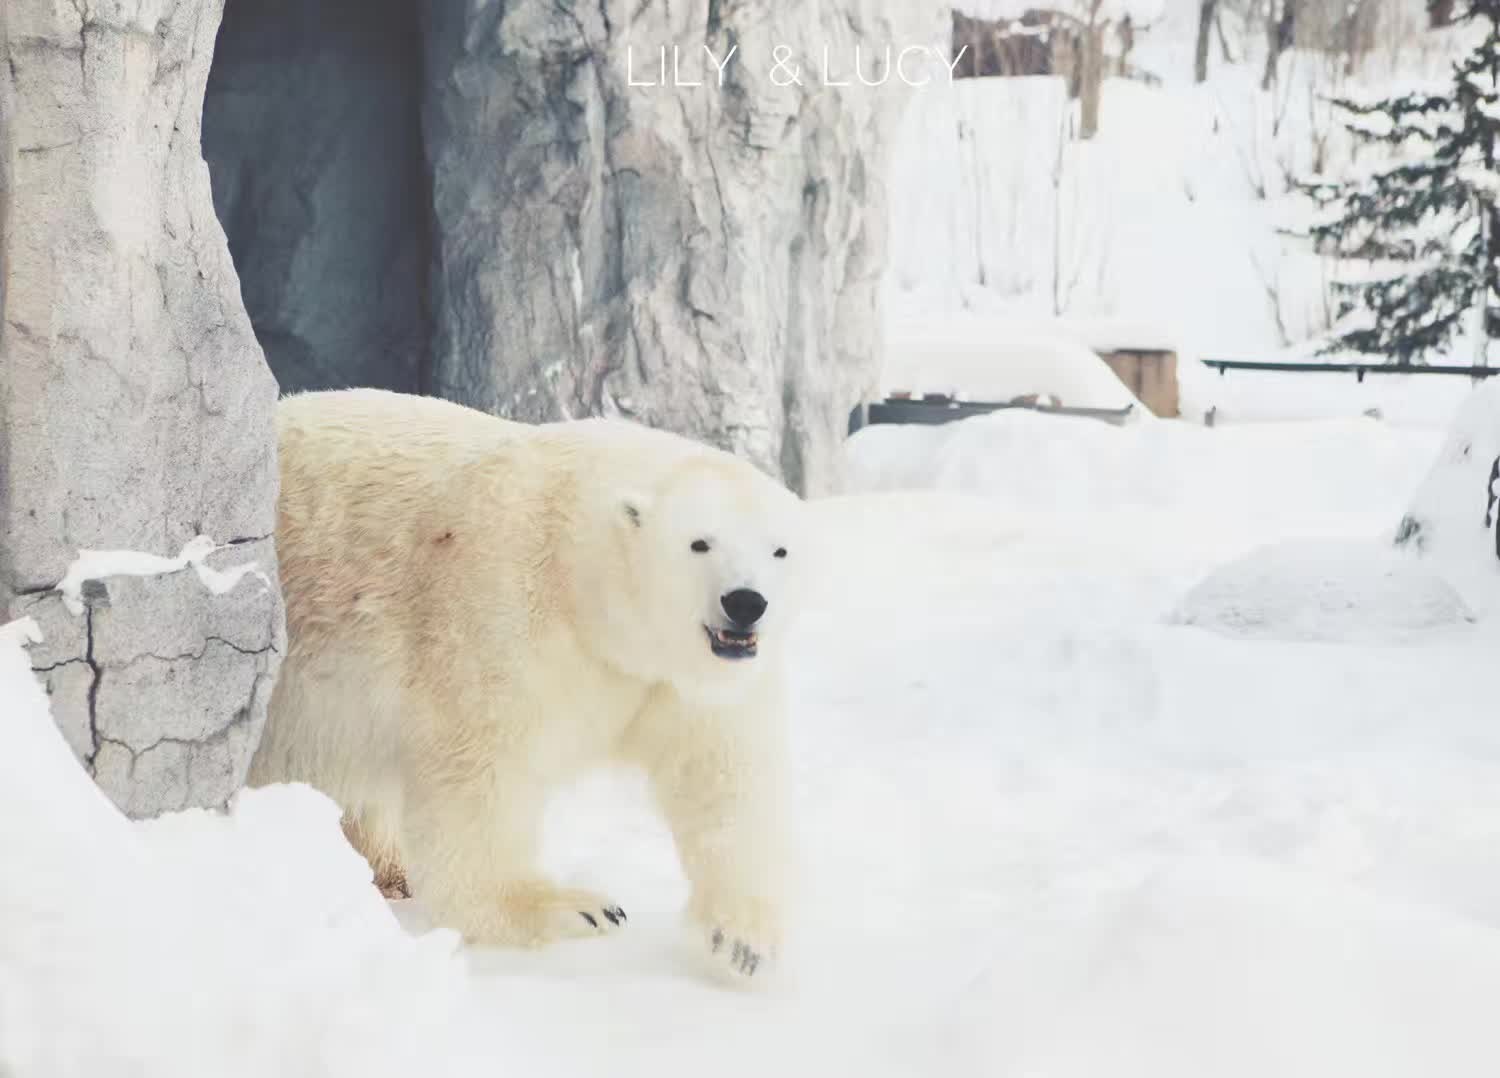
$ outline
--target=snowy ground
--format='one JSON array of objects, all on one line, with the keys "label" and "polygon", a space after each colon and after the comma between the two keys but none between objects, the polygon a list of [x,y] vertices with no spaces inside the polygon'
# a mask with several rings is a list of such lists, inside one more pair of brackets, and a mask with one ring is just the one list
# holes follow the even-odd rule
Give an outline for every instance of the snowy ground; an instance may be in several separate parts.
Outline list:
[{"label": "snowy ground", "polygon": [[[808,886],[789,969],[766,991],[746,996],[703,983],[674,925],[685,885],[632,776],[602,776],[561,798],[549,822],[550,862],[562,878],[607,888],[632,914],[628,933],[533,954],[462,952],[407,903],[392,917],[339,837],[333,807],[304,789],[248,794],[230,818],[197,812],[138,826],[120,820],[77,770],[43,714],[14,646],[0,651],[0,1073],[37,1074],[740,1074],[979,1075],[1012,1078],[1295,1078],[1494,1075],[1500,1047],[1500,728],[1493,722],[1493,630],[1481,621],[1389,618],[1420,583],[1383,588],[1384,543],[1438,447],[1438,430],[1355,419],[1205,429],[1169,422],[1128,428],[1017,413],[935,430],[874,428],[852,443],[853,465],[868,493],[818,503],[829,562],[804,630],[795,716]],[[1281,545],[1250,563],[1248,603],[1276,593],[1276,565],[1303,567],[1295,587],[1322,593],[1319,573],[1342,574],[1339,608],[1309,643],[1305,608],[1287,632],[1179,625],[1182,599],[1204,575],[1266,543]]]}]

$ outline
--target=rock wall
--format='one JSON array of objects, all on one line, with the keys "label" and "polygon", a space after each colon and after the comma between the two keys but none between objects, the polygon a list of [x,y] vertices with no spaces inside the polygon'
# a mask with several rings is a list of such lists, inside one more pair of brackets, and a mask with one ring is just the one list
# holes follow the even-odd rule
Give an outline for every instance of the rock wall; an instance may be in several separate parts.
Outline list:
[{"label": "rock wall", "polygon": [[[779,86],[770,78],[773,48],[784,44],[803,56],[851,56],[856,42],[884,44],[902,35],[883,6],[842,3],[651,3],[611,0],[595,5],[452,2],[427,7],[427,99],[424,118],[438,235],[433,293],[436,326],[433,387],[443,395],[527,419],[617,413],[708,439],[756,461],[802,489],[825,489],[850,407],[874,376],[879,349],[874,293],[885,255],[884,146],[895,109],[889,95],[865,87]],[[637,88],[664,47],[682,49],[684,75],[709,86]],[[706,62],[705,44],[719,57],[740,46],[721,90]],[[643,70],[629,71],[630,46]]]},{"label": "rock wall", "polygon": [[[854,49],[942,41],[945,12],[902,0],[379,0],[380,17],[353,14],[353,0],[231,0],[207,103],[205,149],[254,322],[283,386],[416,383],[428,391],[526,421],[618,413],[734,449],[807,491],[828,489],[850,406],[875,381],[880,349],[875,296],[886,250],[885,152],[909,86],[827,88],[815,69],[825,48],[849,78]],[[629,85],[649,72],[662,48],[682,50],[681,74],[710,86],[651,88]],[[803,85],[778,86],[770,74],[778,45],[802,57]],[[705,75],[705,45],[721,58],[737,48],[722,88]],[[420,131],[424,179],[413,179],[411,136]],[[411,273],[412,251],[430,249],[426,276]],[[402,42],[420,39],[419,59],[402,52]]]},{"label": "rock wall", "polygon": [[[281,644],[282,618],[272,542],[276,474],[272,412],[276,390],[245,313],[199,149],[199,115],[220,11],[216,2],[6,0],[0,8],[0,108],[0,312],[0,620],[32,615],[47,637],[32,653],[66,737],[107,794],[133,815],[222,802],[240,785],[259,734]],[[218,567],[254,560],[264,572],[223,595],[210,594],[191,571],[144,578],[111,578],[86,588],[84,613],[71,615],[54,589],[80,549],[127,549],[171,557],[199,533],[232,545],[209,560]]]}]

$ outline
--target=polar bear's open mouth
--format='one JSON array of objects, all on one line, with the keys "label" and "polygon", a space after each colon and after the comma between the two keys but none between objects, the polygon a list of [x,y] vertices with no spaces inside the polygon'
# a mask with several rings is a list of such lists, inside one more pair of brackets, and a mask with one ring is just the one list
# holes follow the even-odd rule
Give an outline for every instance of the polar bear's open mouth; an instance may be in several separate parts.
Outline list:
[{"label": "polar bear's open mouth", "polygon": [[713,629],[705,626],[711,649],[716,656],[733,660],[754,658],[757,653],[757,634],[753,632],[742,632],[725,629]]}]

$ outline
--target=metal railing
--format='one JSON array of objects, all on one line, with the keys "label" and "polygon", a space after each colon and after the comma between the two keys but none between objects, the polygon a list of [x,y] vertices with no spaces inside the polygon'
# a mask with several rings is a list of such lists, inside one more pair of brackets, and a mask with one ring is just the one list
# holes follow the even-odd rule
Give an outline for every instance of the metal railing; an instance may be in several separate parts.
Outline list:
[{"label": "metal railing", "polygon": [[1402,363],[1307,363],[1287,361],[1255,361],[1202,359],[1204,365],[1217,370],[1222,375],[1228,370],[1340,373],[1354,373],[1358,382],[1363,382],[1366,374],[1431,374],[1466,376],[1479,380],[1500,373],[1500,368],[1450,365],[1433,365]]},{"label": "metal railing", "polygon": [[881,401],[862,404],[854,409],[849,418],[849,435],[867,426],[897,424],[937,425],[1004,410],[1029,410],[1045,414],[1092,418],[1118,425],[1122,424],[1135,412],[1135,406],[1129,405],[1120,409],[1104,409],[1055,406],[1024,400],[1006,402],[962,401],[946,395],[930,394],[911,398],[889,397]]}]

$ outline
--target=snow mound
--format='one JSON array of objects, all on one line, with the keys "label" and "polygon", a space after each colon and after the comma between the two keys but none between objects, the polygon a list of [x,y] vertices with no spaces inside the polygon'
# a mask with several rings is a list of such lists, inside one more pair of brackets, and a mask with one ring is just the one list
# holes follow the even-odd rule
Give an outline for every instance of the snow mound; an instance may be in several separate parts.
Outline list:
[{"label": "snow mound", "polygon": [[1038,327],[1021,330],[1005,317],[958,311],[931,314],[912,312],[888,319],[886,364],[881,387],[887,391],[950,392],[972,400],[1006,401],[1030,395],[1049,396],[1068,407],[1119,409],[1134,406],[1139,414],[1146,411],[1098,355],[1065,330],[1048,331]]},{"label": "snow mound", "polygon": [[1495,520],[1500,511],[1493,508],[1492,470],[1500,456],[1500,379],[1489,380],[1471,393],[1459,411],[1430,470],[1417,492],[1397,532],[1398,545],[1431,559],[1433,566],[1458,585],[1470,604],[1483,613],[1500,606],[1500,549],[1495,532]]},{"label": "snow mound", "polygon": [[849,480],[854,491],[873,492],[907,489],[952,490],[986,494],[1016,505],[1090,504],[1130,497],[1128,490],[1137,486],[1121,451],[1132,442],[1118,429],[1098,420],[1011,410],[937,426],[887,425],[864,428],[849,443]]},{"label": "snow mound", "polygon": [[[1142,422],[1119,427],[1097,420],[1010,410],[938,426],[878,425],[862,429],[846,443],[845,481],[849,493],[937,490],[978,495],[1013,509],[1080,515],[1096,520],[1101,512],[1151,516],[1134,524],[1154,527],[1163,510],[1179,514],[1173,528],[1238,532],[1241,544],[1230,557],[1273,539],[1325,536],[1348,527],[1347,512],[1363,517],[1370,532],[1391,529],[1438,442],[1434,431],[1393,428],[1364,418],[1276,424],[1250,424],[1210,429],[1173,421]],[[1108,526],[1121,539],[1131,524],[1115,516]],[[1162,539],[1179,548],[1189,535],[1176,531]]]},{"label": "snow mound", "polygon": [[1260,548],[1216,570],[1186,594],[1170,618],[1173,623],[1201,627],[1232,637],[1294,641],[1382,643],[1407,642],[1433,632],[1465,626],[1475,621],[1474,615],[1449,583],[1428,569],[1388,549],[1373,545],[1366,547],[1338,541],[1294,541]]},{"label": "snow mound", "polygon": [[92,1074],[208,1075],[403,1074],[426,1070],[433,1044],[452,1042],[451,1016],[467,982],[450,932],[410,938],[371,885],[369,868],[342,838],[337,806],[305,786],[242,792],[228,814],[194,811],[134,824],[118,812],[80,768],[56,727],[20,644],[35,637],[33,625],[0,628],[0,852],[0,1072],[29,1076]]},{"label": "snow mound", "polygon": [[[983,1032],[995,1074],[1080,1078],[1211,1074],[1219,1078],[1456,1075],[1483,1074],[1482,1054],[1497,1048],[1483,1004],[1500,986],[1500,944],[1490,929],[1338,882],[1313,880],[1259,858],[1203,853],[1182,859],[1143,880],[1089,922],[1038,933],[1053,944],[1040,955],[999,954],[960,1006]],[[1047,972],[1025,981],[1012,970],[1033,965]],[[1059,1015],[1090,1036],[1068,1036]],[[1175,1005],[1160,1005],[1170,984]]]}]

